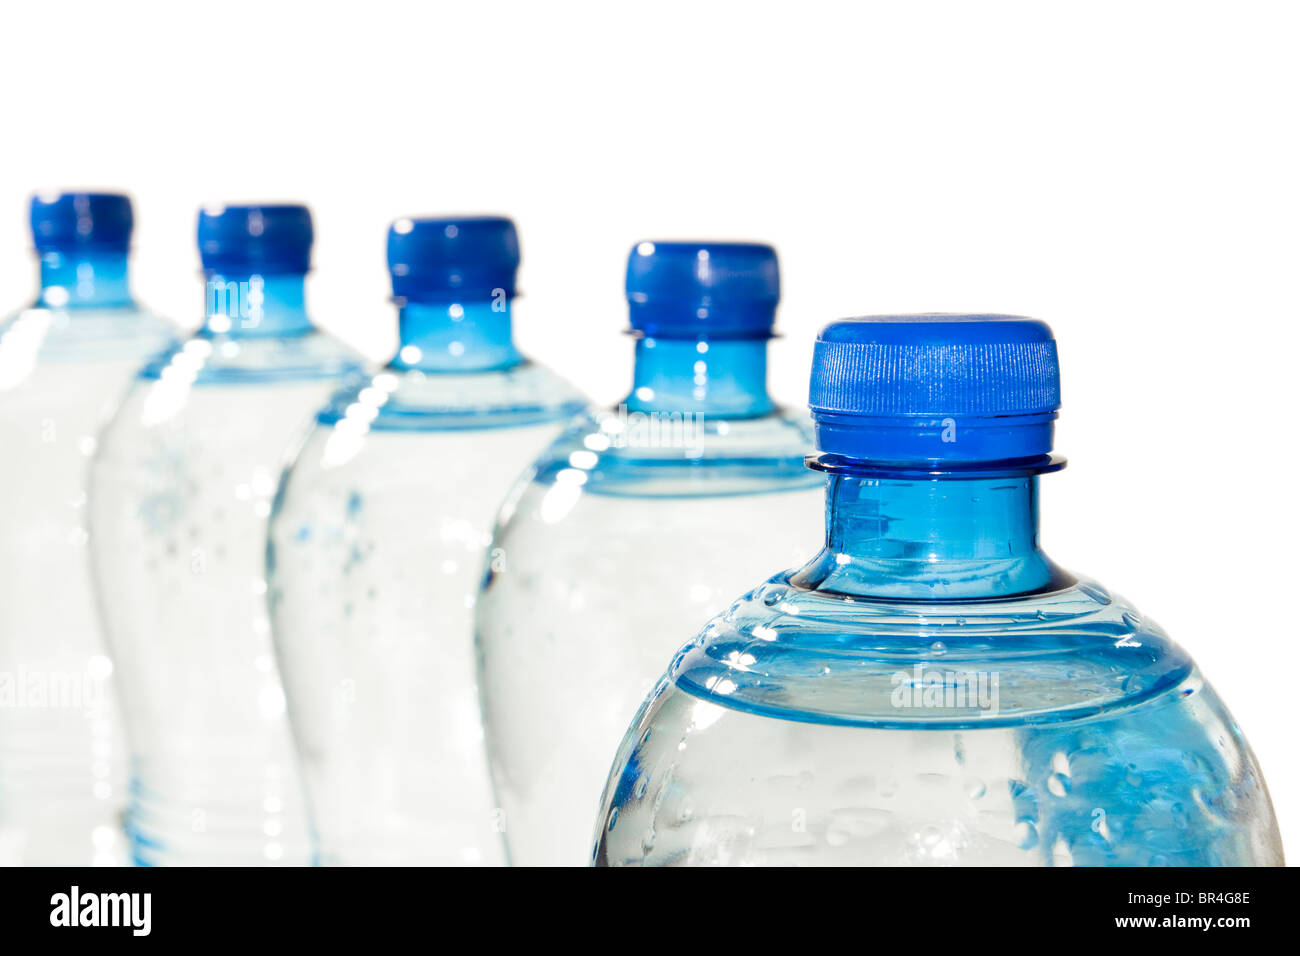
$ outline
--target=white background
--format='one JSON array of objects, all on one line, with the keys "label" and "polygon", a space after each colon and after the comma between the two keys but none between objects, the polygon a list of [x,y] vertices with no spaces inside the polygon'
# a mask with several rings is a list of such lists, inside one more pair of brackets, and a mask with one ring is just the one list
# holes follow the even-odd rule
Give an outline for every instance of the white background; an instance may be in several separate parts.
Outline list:
[{"label": "white background", "polygon": [[316,213],[318,240],[311,302],[320,322],[379,357],[393,342],[383,245],[387,221],[408,213],[507,212],[519,223],[524,251],[518,333],[524,348],[607,402],[618,399],[631,370],[621,283],[624,254],[638,238],[756,238],[779,246],[785,290],[773,371],[775,393],[791,404],[804,401],[810,345],[820,324],[844,315],[898,311],[1006,311],[1048,319],[1061,341],[1065,401],[1057,446],[1074,464],[1044,481],[1044,543],[1058,561],[1124,592],[1192,652],[1231,707],[1263,764],[1291,854],[1300,854],[1300,773],[1295,759],[1300,667],[1296,382],[1300,377],[1300,145],[1297,141],[1300,31],[1295,7],[1261,2],[791,4],[711,3],[403,5],[373,1],[349,4],[9,4],[0,16],[0,299],[18,306],[33,285],[25,221],[28,192],[39,187],[122,187],[137,199],[136,288],[150,305],[193,325],[203,300],[192,239],[196,207],[205,200],[307,200]]}]

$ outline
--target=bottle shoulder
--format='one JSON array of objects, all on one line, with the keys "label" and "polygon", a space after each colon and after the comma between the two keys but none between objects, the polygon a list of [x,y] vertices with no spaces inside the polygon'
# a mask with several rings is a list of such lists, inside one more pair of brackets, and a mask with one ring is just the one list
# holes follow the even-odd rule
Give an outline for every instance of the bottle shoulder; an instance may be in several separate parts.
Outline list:
[{"label": "bottle shoulder", "polygon": [[687,413],[631,412],[624,405],[612,409],[588,408],[540,455],[534,467],[533,484],[548,488],[557,484],[578,487],[579,493],[642,498],[707,497],[821,489],[825,477],[809,471],[803,464],[813,445],[808,416],[779,409],[752,418],[714,418]]},{"label": "bottle shoulder", "polygon": [[280,336],[237,337],[200,331],[189,338],[161,352],[144,365],[137,377],[144,382],[174,379],[198,386],[233,386],[277,384],[342,378],[361,373],[365,361],[354,349],[325,332],[314,329],[306,333]]},{"label": "bottle shoulder", "polygon": [[809,722],[876,727],[993,727],[1080,719],[1129,707],[1199,681],[1190,657],[1153,622],[1096,582],[1084,580],[1047,592],[1000,599],[956,601],[889,601],[797,587],[782,573],[743,596],[678,653],[669,670],[672,681],[684,691],[733,709]]},{"label": "bottle shoulder", "polygon": [[319,424],[329,426],[352,420],[373,430],[424,431],[518,427],[562,421],[581,411],[586,401],[576,388],[547,367],[527,360],[515,366],[501,370],[447,373],[395,368],[391,365],[371,370],[340,387],[316,416]]},{"label": "bottle shoulder", "polygon": [[130,304],[116,307],[75,307],[55,308],[35,306],[21,310],[0,321],[0,365],[6,370],[5,379],[17,378],[18,369],[32,370],[37,364],[70,364],[133,361],[142,361],[176,344],[179,330],[173,323],[143,307]]}]

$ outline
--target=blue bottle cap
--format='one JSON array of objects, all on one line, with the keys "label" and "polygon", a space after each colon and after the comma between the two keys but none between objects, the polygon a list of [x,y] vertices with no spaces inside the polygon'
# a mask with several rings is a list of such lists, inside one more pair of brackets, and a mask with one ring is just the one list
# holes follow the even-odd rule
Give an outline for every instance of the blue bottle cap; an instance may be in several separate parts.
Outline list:
[{"label": "blue bottle cap", "polygon": [[1016,316],[927,314],[854,318],[831,323],[822,330],[815,344],[809,397],[818,449],[825,453],[873,461],[941,464],[1039,458],[1049,455],[1060,398],[1057,347],[1050,328],[1041,321]]},{"label": "blue bottle cap", "polygon": [[775,248],[757,243],[689,242],[642,242],[633,247],[627,261],[626,288],[632,330],[638,334],[668,338],[770,338],[780,295],[779,270]]},{"label": "blue bottle cap", "polygon": [[469,299],[487,299],[500,295],[510,298],[516,294],[516,275],[520,262],[520,246],[514,223],[508,218],[496,216],[470,216],[446,218],[407,218],[396,220],[389,229],[387,251],[394,298],[408,300],[445,300],[449,297]]},{"label": "blue bottle cap", "polygon": [[66,252],[78,249],[93,249],[107,251],[127,251],[133,227],[132,201],[125,194],[69,192],[55,195],[33,195],[30,205],[30,221],[35,247],[41,253],[52,251]]},{"label": "blue bottle cap", "polygon": [[285,274],[304,273],[309,270],[313,231],[311,214],[306,206],[297,204],[218,205],[201,209],[198,218],[197,237],[203,269],[207,272],[226,275],[247,274]]}]

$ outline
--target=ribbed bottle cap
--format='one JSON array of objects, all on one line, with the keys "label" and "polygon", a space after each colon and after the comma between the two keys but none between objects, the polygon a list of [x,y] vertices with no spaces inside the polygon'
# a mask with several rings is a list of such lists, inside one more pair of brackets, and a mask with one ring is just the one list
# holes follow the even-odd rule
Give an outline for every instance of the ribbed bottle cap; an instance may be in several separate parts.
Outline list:
[{"label": "ribbed bottle cap", "polygon": [[68,192],[54,195],[33,195],[30,205],[30,221],[35,247],[40,252],[56,251],[65,252],[81,249],[101,249],[105,251],[125,251],[129,246],[133,225],[132,203],[125,194]]},{"label": "ribbed bottle cap", "polygon": [[389,229],[387,250],[394,297],[413,300],[444,299],[449,295],[471,299],[485,299],[501,294],[512,298],[516,293],[516,275],[520,262],[520,246],[514,223],[508,218],[496,216],[473,216],[448,218],[407,218],[396,220]]},{"label": "ribbed bottle cap", "polygon": [[643,242],[633,247],[627,261],[626,288],[632,329],[642,335],[663,337],[770,338],[780,291],[778,261],[774,247],[757,243],[689,242]]},{"label": "ribbed bottle cap", "polygon": [[216,205],[201,209],[198,220],[197,236],[201,260],[205,271],[221,274],[280,274],[305,273],[309,270],[313,231],[311,213],[305,205],[293,204]]},{"label": "ribbed bottle cap", "polygon": [[819,451],[868,460],[914,462],[972,462],[1038,458],[1051,453],[1054,421],[1060,404],[1059,374],[1056,344],[1049,326],[1040,321],[1016,316],[927,314],[854,318],[833,322],[822,330],[815,344],[809,398]]}]

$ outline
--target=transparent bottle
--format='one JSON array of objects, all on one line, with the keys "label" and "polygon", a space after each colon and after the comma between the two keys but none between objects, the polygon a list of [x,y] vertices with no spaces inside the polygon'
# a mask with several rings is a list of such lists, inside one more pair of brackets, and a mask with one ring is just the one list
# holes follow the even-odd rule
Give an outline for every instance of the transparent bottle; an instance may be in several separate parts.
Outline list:
[{"label": "transparent bottle", "polygon": [[[766,569],[808,556],[818,547],[807,528],[821,510],[820,482],[801,466],[812,444],[806,416],[789,414],[775,406],[766,389],[767,347],[779,292],[777,260],[771,247],[755,244],[642,242],[631,251],[626,286],[636,342],[634,385],[626,400],[613,410],[592,410],[576,422],[540,457],[501,510],[477,611],[480,678],[494,783],[502,807],[509,860],[516,865],[583,865],[589,860],[591,823],[612,752],[682,633],[696,631],[720,603]],[[773,527],[773,513],[790,519]]]},{"label": "transparent bottle", "polygon": [[0,865],[78,865],[125,862],[120,812],[125,800],[125,748],[107,654],[97,622],[87,553],[86,486],[88,462],[99,432],[141,364],[174,341],[171,324],[141,308],[130,293],[127,256],[133,223],[130,199],[118,194],[66,193],[31,200],[31,226],[40,264],[40,290],[33,305],[0,323],[0,443],[5,459],[0,471]]},{"label": "transparent bottle", "polygon": [[496,508],[534,455],[585,405],[580,395],[558,376],[521,355],[512,341],[511,307],[520,252],[514,225],[504,217],[398,220],[389,231],[388,258],[399,315],[399,352],[381,371],[332,397],[283,479],[270,526],[269,565],[271,619],[323,864],[498,864],[503,860],[499,828],[489,783],[473,661],[473,606]]},{"label": "transparent bottle", "polygon": [[598,865],[1254,865],[1282,863],[1282,849],[1264,781],[1239,728],[1186,653],[1124,600],[1053,565],[1038,545],[1037,475],[1063,467],[1049,452],[1059,396],[1055,340],[1044,323],[1006,316],[917,316],[848,320],[830,324],[817,339],[810,392],[819,454],[809,466],[827,475],[826,547],[818,557],[747,592],[681,650],[629,729],[610,776],[596,830],[595,860]]},{"label": "transparent bottle", "polygon": [[207,208],[199,215],[198,242],[207,281],[206,323],[191,339],[145,366],[100,442],[92,468],[90,503],[95,582],[119,679],[133,758],[128,828],[135,860],[141,864],[305,864],[310,858],[305,810],[271,640],[266,600],[265,557],[266,528],[278,476],[290,444],[343,378],[360,373],[361,362],[350,349],[314,328],[304,308],[304,279],[309,267],[312,227],[308,209],[294,204]]}]

